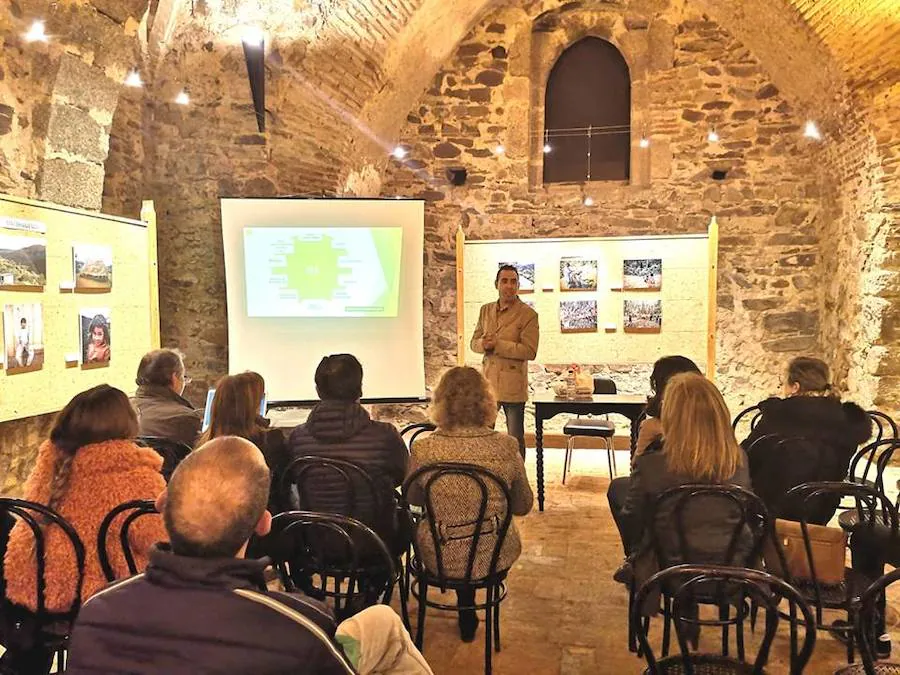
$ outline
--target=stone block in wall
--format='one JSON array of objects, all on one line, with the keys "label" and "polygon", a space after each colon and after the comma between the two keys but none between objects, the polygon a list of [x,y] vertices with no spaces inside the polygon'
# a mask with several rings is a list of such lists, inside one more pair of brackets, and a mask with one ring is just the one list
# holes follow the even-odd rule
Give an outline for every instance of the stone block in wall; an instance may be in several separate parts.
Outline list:
[{"label": "stone block in wall", "polygon": [[87,161],[102,164],[108,155],[108,132],[87,111],[64,104],[56,104],[51,106],[47,137],[47,151],[52,152],[64,152],[78,157]]},{"label": "stone block in wall", "polygon": [[815,348],[816,342],[815,336],[792,336],[790,337],[785,337],[764,341],[762,343],[763,348],[768,351],[775,352],[807,352]]},{"label": "stone block in wall", "polygon": [[97,211],[101,208],[104,177],[103,165],[81,162],[70,162],[60,159],[46,159],[38,179],[38,195],[39,199],[78,208]]},{"label": "stone block in wall", "polygon": [[125,23],[129,17],[139,20],[143,15],[147,7],[147,0],[90,0],[91,4],[103,15],[120,24]]},{"label": "stone block in wall", "polygon": [[763,319],[763,326],[766,331],[770,333],[801,333],[817,331],[819,320],[819,315],[817,311],[790,311],[792,312],[773,313],[767,314]]},{"label": "stone block in wall", "polygon": [[107,111],[111,118],[118,101],[120,86],[107,77],[104,72],[89,65],[77,57],[70,55],[65,55],[61,57],[54,88],[54,97],[64,99],[72,105],[89,109]]}]

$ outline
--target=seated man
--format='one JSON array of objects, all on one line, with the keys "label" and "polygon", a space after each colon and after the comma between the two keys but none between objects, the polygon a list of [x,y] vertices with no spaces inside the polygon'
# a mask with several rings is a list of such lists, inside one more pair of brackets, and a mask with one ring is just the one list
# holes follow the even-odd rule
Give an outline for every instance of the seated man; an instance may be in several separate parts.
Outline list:
[{"label": "seated man", "polygon": [[262,575],[268,561],[242,559],[251,533],[266,534],[272,521],[266,509],[270,474],[261,453],[251,442],[235,437],[221,437],[209,442],[187,457],[177,468],[159,501],[172,545],[159,544],[152,550],[146,573],[117,582],[94,595],[81,610],[73,632],[67,672],[76,674],[107,672],[152,673],[224,672],[239,673],[353,673],[334,637],[335,626],[329,611],[314,601],[295,595],[267,591]]},{"label": "seated man", "polygon": [[[294,458],[310,455],[351,462],[361,467],[387,490],[400,485],[407,473],[408,451],[396,428],[390,424],[371,420],[369,415],[361,405],[363,370],[358,360],[350,354],[337,354],[323,358],[315,373],[316,390],[321,400],[311,412],[305,424],[298,426],[290,436],[289,449]],[[389,513],[373,514],[374,507],[365,496],[364,492],[358,491],[355,517],[372,527],[395,553],[407,545],[408,532],[396,522],[393,498],[386,500]],[[344,484],[334,475],[306,486],[314,489],[314,494],[307,495],[318,510],[341,512],[340,506],[347,499]]]},{"label": "seated man", "polygon": [[200,432],[202,421],[202,411],[195,409],[182,395],[186,385],[190,380],[186,377],[182,355],[174,349],[158,349],[145,354],[139,365],[136,380],[138,388],[132,403],[138,411],[139,435],[161,437],[177,441],[192,448]]}]

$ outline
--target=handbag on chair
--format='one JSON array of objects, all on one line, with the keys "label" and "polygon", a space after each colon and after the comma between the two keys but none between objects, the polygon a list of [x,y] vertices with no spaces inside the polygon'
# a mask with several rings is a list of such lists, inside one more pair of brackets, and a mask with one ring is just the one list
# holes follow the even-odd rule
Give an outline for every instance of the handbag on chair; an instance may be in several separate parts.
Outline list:
[{"label": "handbag on chair", "polygon": [[[838,585],[844,581],[846,556],[847,534],[843,529],[819,525],[807,524],[807,530],[817,581],[823,585]],[[813,576],[810,567],[801,524],[795,521],[777,519],[775,523],[775,534],[783,552],[786,566],[791,580],[812,582]],[[772,541],[767,541],[764,554],[767,569],[776,576],[785,577],[779,557]]]}]

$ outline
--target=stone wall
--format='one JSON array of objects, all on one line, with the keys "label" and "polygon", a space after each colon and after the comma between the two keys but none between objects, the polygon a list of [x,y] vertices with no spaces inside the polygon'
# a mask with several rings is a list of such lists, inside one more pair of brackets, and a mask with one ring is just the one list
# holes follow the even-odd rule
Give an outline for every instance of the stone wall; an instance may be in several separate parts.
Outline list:
[{"label": "stone wall", "polygon": [[[390,165],[383,192],[423,197],[429,201],[426,220],[426,352],[430,382],[455,359],[455,303],[454,234],[462,226],[468,239],[641,235],[705,232],[713,214],[720,224],[717,379],[735,409],[776,391],[783,362],[795,354],[820,352],[820,310],[817,290],[821,279],[820,231],[828,214],[820,205],[824,176],[818,169],[822,149],[802,137],[802,123],[751,54],[725,30],[688,6],[650,15],[609,5],[597,10],[565,9],[536,16],[519,9],[501,9],[479,22],[410,113],[400,141],[410,151],[407,161]],[[632,118],[641,121],[652,144],[641,150],[634,135],[636,177],[632,183],[545,187],[528,183],[535,173],[534,140],[543,141],[531,110],[550,63],[566,44],[585,35],[598,35],[619,47],[630,66],[635,93]],[[468,169],[467,186],[451,188],[442,177],[449,166]],[[722,139],[717,145],[706,142],[707,132],[714,127]],[[724,181],[711,180],[712,170],[728,171]],[[595,199],[594,208],[581,204],[585,194]],[[499,142],[507,149],[500,157],[492,151]]]}]

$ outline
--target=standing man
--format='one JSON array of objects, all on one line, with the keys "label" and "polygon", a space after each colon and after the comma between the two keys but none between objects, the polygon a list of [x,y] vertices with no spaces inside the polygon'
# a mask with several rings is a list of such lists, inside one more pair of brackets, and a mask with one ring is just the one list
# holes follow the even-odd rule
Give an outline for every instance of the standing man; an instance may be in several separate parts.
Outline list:
[{"label": "standing man", "polygon": [[521,455],[525,457],[524,426],[524,409],[528,396],[528,371],[527,362],[535,358],[539,341],[539,326],[537,313],[518,298],[519,276],[516,267],[512,265],[501,265],[494,281],[499,295],[498,300],[482,306],[474,333],[471,340],[472,351],[483,354],[483,374],[492,385],[499,407],[503,408],[506,417],[508,434],[518,440]]}]

